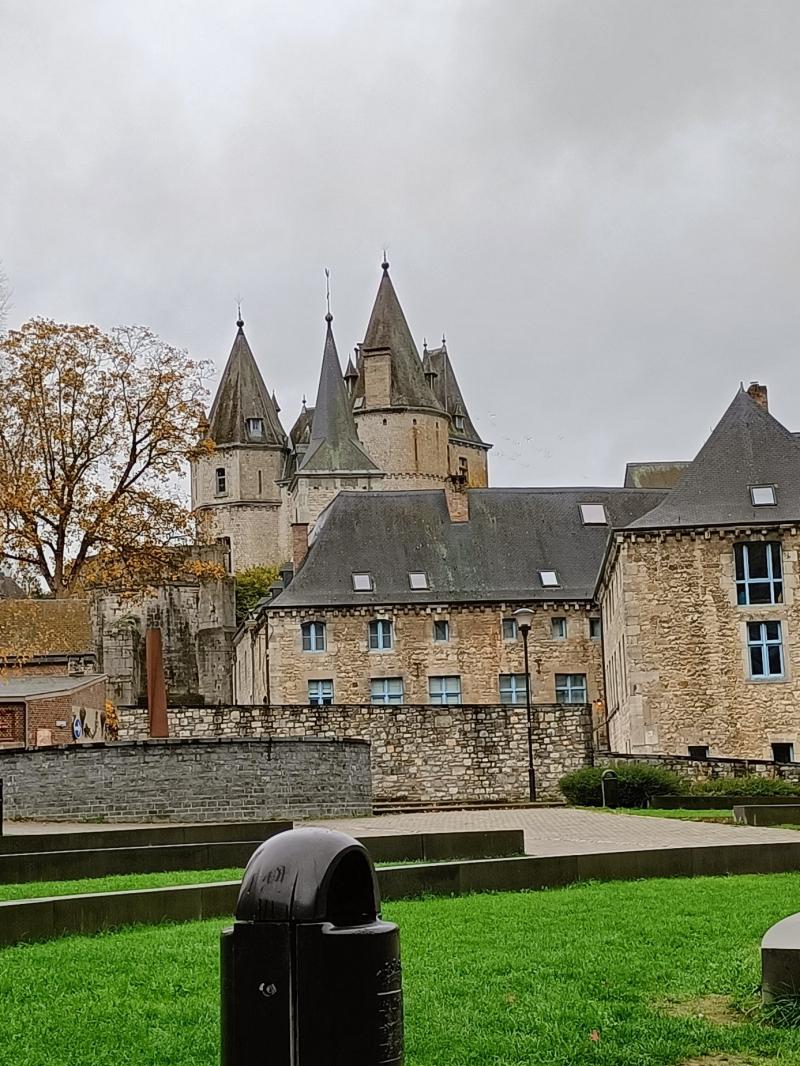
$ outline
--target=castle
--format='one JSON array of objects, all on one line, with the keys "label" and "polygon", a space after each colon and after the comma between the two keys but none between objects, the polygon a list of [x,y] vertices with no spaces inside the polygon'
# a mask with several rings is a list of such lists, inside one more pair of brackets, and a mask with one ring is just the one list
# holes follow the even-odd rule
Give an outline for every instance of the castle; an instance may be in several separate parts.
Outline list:
[{"label": "castle", "polygon": [[239,318],[233,346],[214,400],[206,430],[215,450],[191,464],[192,506],[197,514],[201,541],[223,546],[231,573],[257,565],[279,566],[292,557],[292,528],[312,529],[319,516],[340,491],[369,491],[484,488],[488,483],[487,445],[480,437],[467,411],[445,343],[434,349],[424,348],[420,357],[384,260],[381,279],[365,336],[342,374],[329,310],[315,407],[304,406],[288,435],[282,426],[277,400],[264,383]]}]

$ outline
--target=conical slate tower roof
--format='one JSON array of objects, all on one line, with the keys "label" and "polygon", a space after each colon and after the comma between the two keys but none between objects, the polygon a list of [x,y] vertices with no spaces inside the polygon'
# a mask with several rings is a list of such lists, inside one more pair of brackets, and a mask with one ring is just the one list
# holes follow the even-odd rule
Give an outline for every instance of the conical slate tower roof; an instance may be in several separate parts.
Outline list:
[{"label": "conical slate tower roof", "polygon": [[[451,436],[488,448],[481,439],[471,419],[465,403],[448,354],[444,337],[441,348],[425,350],[425,367],[433,379],[432,390],[440,404],[451,418]],[[463,418],[463,428],[459,429],[456,423],[456,417]]]},{"label": "conical slate tower roof", "polygon": [[[367,357],[370,349],[388,349],[391,354],[391,384],[390,401],[392,406],[439,408],[439,404],[427,384],[418,352],[389,275],[389,263],[384,261],[382,265],[383,273],[362,347],[362,354]],[[355,389],[355,396],[364,396],[363,357],[361,363],[361,373]]]},{"label": "conical slate tower roof", "polygon": [[358,440],[350,400],[342,374],[331,325],[332,319],[329,313],[326,317],[327,325],[321,372],[316,402],[313,412],[310,441],[299,468],[300,472],[377,471],[377,466],[367,454]]},{"label": "conical slate tower roof", "polygon": [[[741,388],[706,442],[675,488],[666,495],[660,504],[626,528],[663,529],[697,526],[752,525],[800,520],[800,444],[790,432]],[[751,487],[774,486],[775,504],[753,505]]]},{"label": "conical slate tower roof", "polygon": [[[237,333],[212,406],[209,421],[209,437],[219,446],[229,444],[261,444],[286,446],[286,435],[280,422],[275,402],[268,392],[243,330],[243,322],[240,318],[237,323]],[[260,434],[249,433],[247,420],[260,420],[264,431]]]}]

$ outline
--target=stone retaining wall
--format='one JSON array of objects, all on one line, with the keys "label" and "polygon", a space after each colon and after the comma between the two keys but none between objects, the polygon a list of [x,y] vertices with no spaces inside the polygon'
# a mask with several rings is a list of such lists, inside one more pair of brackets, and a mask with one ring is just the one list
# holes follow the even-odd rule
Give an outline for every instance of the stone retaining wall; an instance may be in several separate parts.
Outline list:
[{"label": "stone retaining wall", "polygon": [[[353,705],[315,706],[299,705],[257,706],[183,707],[169,708],[170,732],[175,737],[256,737],[283,736],[344,738],[355,737],[371,742],[373,788],[376,800],[437,802],[471,800],[498,802],[528,799],[528,764],[526,708],[508,705]],[[581,705],[536,705],[533,709],[533,741],[538,799],[561,799],[557,784],[564,774],[591,761],[591,727],[588,707]],[[147,714],[142,708],[119,707],[120,737],[130,739],[146,736]]]},{"label": "stone retaining wall", "polygon": [[240,739],[236,740],[155,740],[22,750],[0,750],[0,778],[4,779],[5,817],[59,821],[92,820],[113,822],[162,820],[188,822],[360,815],[371,812],[370,747],[361,740],[291,739]]},{"label": "stone retaining wall", "polygon": [[594,766],[604,766],[615,763],[657,766],[676,773],[693,781],[698,781],[720,777],[738,777],[754,775],[770,778],[781,778],[794,782],[800,781],[800,763],[778,763],[767,760],[714,757],[706,759],[693,759],[688,756],[602,753],[595,755]]}]

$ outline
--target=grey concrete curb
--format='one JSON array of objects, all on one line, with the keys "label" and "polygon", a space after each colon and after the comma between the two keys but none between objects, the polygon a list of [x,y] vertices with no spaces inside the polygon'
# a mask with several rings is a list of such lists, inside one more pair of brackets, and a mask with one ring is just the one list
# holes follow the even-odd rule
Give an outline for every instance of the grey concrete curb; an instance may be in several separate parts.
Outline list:
[{"label": "grey concrete curb", "polygon": [[800,825],[800,803],[794,804],[753,805],[748,802],[747,804],[734,806],[733,811],[734,820],[738,823],[754,826]]},{"label": "grey concrete curb", "polygon": [[[452,896],[476,892],[535,890],[591,880],[606,881],[669,877],[788,872],[800,869],[800,841],[771,843],[720,845],[564,856],[503,858],[384,868],[378,871],[379,886],[384,900],[416,898],[423,895]],[[0,945],[4,946],[72,934],[90,934],[125,925],[188,921],[232,916],[241,882],[208,884],[0,903]]]},{"label": "grey concrete curb", "polygon": [[29,853],[51,851],[95,850],[107,848],[140,847],[159,845],[228,842],[243,840],[265,839],[276,832],[293,828],[293,822],[288,820],[217,822],[180,825],[151,825],[125,829],[110,829],[45,833],[18,833],[0,836],[0,856],[22,852]]}]

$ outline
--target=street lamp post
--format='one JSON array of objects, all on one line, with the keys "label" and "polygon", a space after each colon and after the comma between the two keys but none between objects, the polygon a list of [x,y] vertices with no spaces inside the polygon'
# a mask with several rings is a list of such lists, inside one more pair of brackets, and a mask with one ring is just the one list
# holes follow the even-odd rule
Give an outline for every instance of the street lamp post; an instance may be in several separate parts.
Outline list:
[{"label": "street lamp post", "polygon": [[529,798],[532,803],[536,798],[536,781],[533,754],[531,695],[531,681],[530,677],[528,641],[534,612],[527,608],[520,608],[514,612],[518,629],[522,634],[523,642],[526,691],[527,738],[528,746],[528,762]]}]

